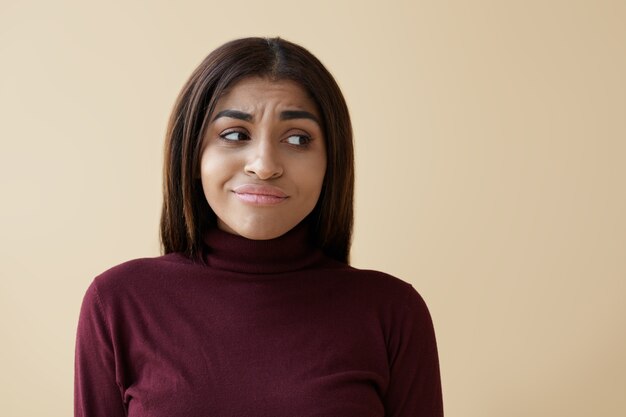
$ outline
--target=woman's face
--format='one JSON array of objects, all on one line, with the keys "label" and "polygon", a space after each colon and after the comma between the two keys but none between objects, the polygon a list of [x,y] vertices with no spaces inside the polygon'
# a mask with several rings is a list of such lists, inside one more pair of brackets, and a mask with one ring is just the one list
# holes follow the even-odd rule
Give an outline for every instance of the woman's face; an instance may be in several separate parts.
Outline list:
[{"label": "woman's face", "polygon": [[203,141],[200,172],[203,190],[208,203],[216,214],[220,229],[252,239],[262,240],[275,238],[287,232],[304,219],[313,209],[318,201],[326,169],[326,148],[319,115],[314,103],[300,85],[289,80],[275,81],[258,77],[251,77],[236,83],[217,102]]}]

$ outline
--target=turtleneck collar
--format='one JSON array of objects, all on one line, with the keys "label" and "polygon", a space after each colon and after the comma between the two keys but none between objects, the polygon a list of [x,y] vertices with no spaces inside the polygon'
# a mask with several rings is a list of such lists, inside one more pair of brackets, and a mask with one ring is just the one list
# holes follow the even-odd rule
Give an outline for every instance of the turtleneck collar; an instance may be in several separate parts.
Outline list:
[{"label": "turtleneck collar", "polygon": [[204,241],[208,247],[206,258],[207,264],[213,268],[248,274],[272,274],[293,271],[308,267],[320,261],[323,256],[321,251],[310,242],[309,229],[306,220],[282,236],[268,240],[253,240],[226,232],[217,228],[209,229],[204,235]]}]

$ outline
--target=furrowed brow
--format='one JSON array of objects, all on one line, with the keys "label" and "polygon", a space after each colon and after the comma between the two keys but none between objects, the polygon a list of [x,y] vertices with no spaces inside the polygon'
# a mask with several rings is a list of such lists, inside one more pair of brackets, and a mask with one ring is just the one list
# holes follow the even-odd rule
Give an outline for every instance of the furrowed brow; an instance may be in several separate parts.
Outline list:
[{"label": "furrowed brow", "polygon": [[282,111],[279,118],[282,120],[305,119],[309,119],[315,121],[318,125],[322,125],[321,124],[318,118],[313,114],[307,111],[295,110]]},{"label": "furrowed brow", "polygon": [[222,111],[218,112],[212,120],[212,122],[213,122],[219,118],[223,117],[227,117],[241,120],[249,122],[254,118],[251,114],[236,110],[233,110],[227,109]]}]

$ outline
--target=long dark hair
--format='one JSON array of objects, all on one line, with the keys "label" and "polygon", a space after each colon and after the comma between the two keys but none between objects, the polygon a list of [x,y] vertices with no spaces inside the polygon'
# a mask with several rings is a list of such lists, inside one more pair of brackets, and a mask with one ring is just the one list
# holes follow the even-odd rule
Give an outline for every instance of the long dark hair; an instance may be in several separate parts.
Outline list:
[{"label": "long dark hair", "polygon": [[182,89],[173,108],[166,134],[164,163],[163,200],[160,229],[163,253],[180,252],[191,258],[201,260],[204,247],[203,234],[208,228],[216,227],[216,215],[206,201],[199,176],[199,163],[203,136],[216,102],[229,86],[247,77],[256,76],[267,77],[273,80],[292,80],[302,86],[315,102],[321,114],[327,152],[327,170],[319,199],[309,218],[314,242],[327,255],[344,263],[348,263],[353,223],[354,164],[351,121],[345,100],[334,78],[316,57],[300,46],[279,38],[245,38],[228,42],[210,53],[194,71]]}]

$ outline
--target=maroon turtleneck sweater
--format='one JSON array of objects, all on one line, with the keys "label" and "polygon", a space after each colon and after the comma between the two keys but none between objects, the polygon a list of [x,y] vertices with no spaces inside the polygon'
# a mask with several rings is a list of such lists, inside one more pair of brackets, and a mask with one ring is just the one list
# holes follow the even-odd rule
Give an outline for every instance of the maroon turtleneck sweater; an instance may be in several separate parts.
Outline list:
[{"label": "maroon turtleneck sweater", "polygon": [[267,241],[254,241],[213,229],[205,237],[210,250],[206,266],[177,254],[129,261],[98,275],[85,294],[78,326],[75,368],[75,416],[96,417],[376,417],[438,417],[443,415],[437,350],[431,319],[422,299],[410,284],[380,272],[359,270],[327,258],[307,243],[306,228],[298,227],[282,237]]}]

